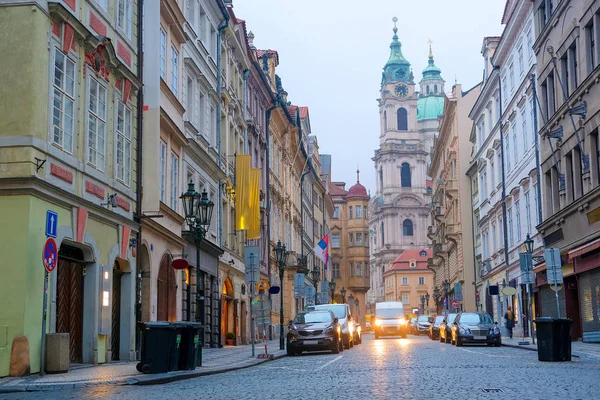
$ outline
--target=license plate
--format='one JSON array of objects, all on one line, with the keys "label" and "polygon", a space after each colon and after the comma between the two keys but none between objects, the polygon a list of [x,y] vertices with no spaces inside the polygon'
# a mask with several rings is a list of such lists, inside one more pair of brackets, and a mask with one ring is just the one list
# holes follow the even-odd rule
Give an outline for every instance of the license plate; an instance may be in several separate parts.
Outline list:
[{"label": "license plate", "polygon": [[302,343],[305,345],[316,345],[318,344],[318,340],[306,340]]},{"label": "license plate", "polygon": [[474,339],[477,340],[485,340],[488,338],[485,336],[474,336]]}]

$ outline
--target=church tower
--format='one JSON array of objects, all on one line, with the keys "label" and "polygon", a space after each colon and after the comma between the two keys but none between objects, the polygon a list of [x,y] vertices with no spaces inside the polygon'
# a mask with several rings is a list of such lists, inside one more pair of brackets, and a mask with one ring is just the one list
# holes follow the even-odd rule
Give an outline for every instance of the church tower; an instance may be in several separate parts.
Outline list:
[{"label": "church tower", "polygon": [[423,130],[423,126],[433,126],[432,119],[436,123],[438,114],[431,118],[434,113],[443,113],[444,83],[439,70],[433,62],[433,55],[430,47],[430,56],[428,65],[423,72],[423,78],[420,83],[420,93],[416,88],[410,63],[404,58],[398,36],[397,20],[394,16],[393,38],[390,47],[390,56],[383,69],[379,103],[380,123],[380,147],[376,150],[373,158],[377,182],[376,191],[369,204],[371,288],[367,302],[388,301],[399,301],[386,297],[383,285],[383,275],[394,259],[406,249],[424,250],[430,247],[427,232],[430,214],[431,190],[431,182],[427,175],[429,155],[435,134],[434,130],[428,129]]}]

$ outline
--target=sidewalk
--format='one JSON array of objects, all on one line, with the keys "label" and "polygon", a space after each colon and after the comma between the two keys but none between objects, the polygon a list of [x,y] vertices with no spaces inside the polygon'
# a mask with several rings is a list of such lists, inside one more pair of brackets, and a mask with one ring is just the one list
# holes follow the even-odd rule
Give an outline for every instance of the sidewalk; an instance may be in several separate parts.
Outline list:
[{"label": "sidewalk", "polygon": [[[600,359],[600,343],[586,343],[578,341],[576,342],[572,342],[572,357],[585,358]],[[526,350],[537,351],[537,339],[535,345],[532,344],[531,338],[527,338],[523,339],[520,337],[513,336],[513,339],[502,336],[502,345],[504,346],[524,349]],[[519,342],[529,342],[529,345],[520,345]]]},{"label": "sidewalk", "polygon": [[[251,356],[251,345],[233,346],[226,346],[222,348],[203,348],[203,365],[191,371],[178,371],[156,374],[142,374],[136,370],[136,362],[123,362],[100,365],[80,365],[72,366],[68,373],[60,374],[47,374],[42,377],[37,374],[25,377],[16,378],[10,377],[0,379],[0,393],[36,391],[57,390],[107,384],[118,385],[149,385],[172,382],[207,375],[222,373],[249,367],[270,361],[269,359],[257,359],[258,354],[264,353],[264,343],[256,344],[256,357]],[[286,356],[285,350],[279,350],[279,340],[267,341],[269,352],[276,359]]]}]

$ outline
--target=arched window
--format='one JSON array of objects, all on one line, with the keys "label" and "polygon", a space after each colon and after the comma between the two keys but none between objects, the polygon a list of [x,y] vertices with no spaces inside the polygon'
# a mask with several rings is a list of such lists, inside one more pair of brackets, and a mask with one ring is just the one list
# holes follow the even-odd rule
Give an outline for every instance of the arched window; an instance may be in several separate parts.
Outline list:
[{"label": "arched window", "polygon": [[384,123],[384,131],[387,130],[387,113],[384,109],[383,117]]},{"label": "arched window", "polygon": [[381,222],[381,245],[385,245],[385,241],[384,228],[384,222]]},{"label": "arched window", "polygon": [[405,108],[399,108],[397,111],[397,120],[398,130],[402,131],[406,131],[408,128],[407,116],[407,112]]},{"label": "arched window", "polygon": [[437,93],[438,89],[437,85],[434,85],[434,93]]},{"label": "arched window", "polygon": [[405,219],[403,223],[403,236],[413,236],[413,224],[411,220],[407,219]]},{"label": "arched window", "polygon": [[384,189],[383,188],[383,172],[382,168],[380,168],[379,173],[379,178],[380,190]]},{"label": "arched window", "polygon": [[401,165],[401,187],[411,187],[411,174],[410,165],[406,162]]},{"label": "arched window", "polygon": [[431,86],[427,85],[426,90],[426,91],[427,96],[430,92],[430,87]]}]

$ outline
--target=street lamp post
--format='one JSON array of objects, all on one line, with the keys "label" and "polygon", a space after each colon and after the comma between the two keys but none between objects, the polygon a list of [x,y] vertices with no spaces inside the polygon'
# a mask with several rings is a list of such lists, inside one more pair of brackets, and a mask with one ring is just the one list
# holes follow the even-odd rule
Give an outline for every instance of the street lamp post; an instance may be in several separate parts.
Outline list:
[{"label": "street lamp post", "polygon": [[315,305],[319,302],[317,301],[318,297],[318,292],[317,294],[318,283],[320,279],[321,272],[319,267],[315,265],[312,271],[311,272],[313,280],[313,285],[315,289],[315,297],[314,302],[315,300]]},{"label": "street lamp post", "polygon": [[449,294],[450,282],[447,280],[446,279],[443,283],[444,287],[444,292],[446,300],[446,309],[448,312],[450,307]]},{"label": "street lamp post", "polygon": [[434,287],[433,291],[434,303],[435,301],[436,315],[438,311],[439,295],[440,295],[438,287],[436,287],[438,286]]},{"label": "street lamp post", "polygon": [[343,288],[342,286],[341,292],[340,290],[342,297],[342,303],[344,303],[345,305],[346,301],[345,296],[347,291],[344,286]]},{"label": "street lamp post", "polygon": [[528,261],[527,264],[527,269],[526,273],[528,277],[527,283],[528,311],[529,315],[528,322],[529,332],[531,336],[532,340],[532,344],[535,344],[535,337],[533,329],[533,316],[532,301],[531,297],[533,293],[532,288],[532,283],[530,278],[531,271],[529,269],[533,267],[532,258],[534,241],[527,233],[526,239],[524,243]]},{"label": "street lamp post", "polygon": [[282,245],[281,241],[278,241],[277,245],[274,250],[277,262],[279,267],[280,285],[280,351],[285,349],[283,330],[284,332],[284,302],[283,295],[284,297],[283,287],[284,281],[285,259],[286,248],[285,245]]},{"label": "street lamp post", "polygon": [[[200,271],[200,246],[210,226],[214,204],[209,198],[205,189],[201,195],[195,191],[194,183],[191,180],[188,186],[188,191],[182,194],[179,198],[182,200],[185,220],[189,228],[188,233],[193,237],[196,248],[196,281],[197,288],[199,287]],[[201,311],[200,303],[201,295],[198,289],[196,291],[196,322],[201,321],[200,317]],[[191,321],[191,291],[188,287],[188,321]]]},{"label": "street lamp post", "polygon": [[425,296],[425,301],[427,308],[427,314],[429,314],[429,303],[430,295],[427,291],[425,295],[424,298]]},{"label": "street lamp post", "polygon": [[329,288],[330,292],[331,302],[332,304],[334,302],[334,298],[335,294],[336,284],[335,280],[332,279],[329,283]]},{"label": "street lamp post", "polygon": [[423,295],[420,296],[421,309],[421,313],[424,314],[425,314],[425,296]]}]

